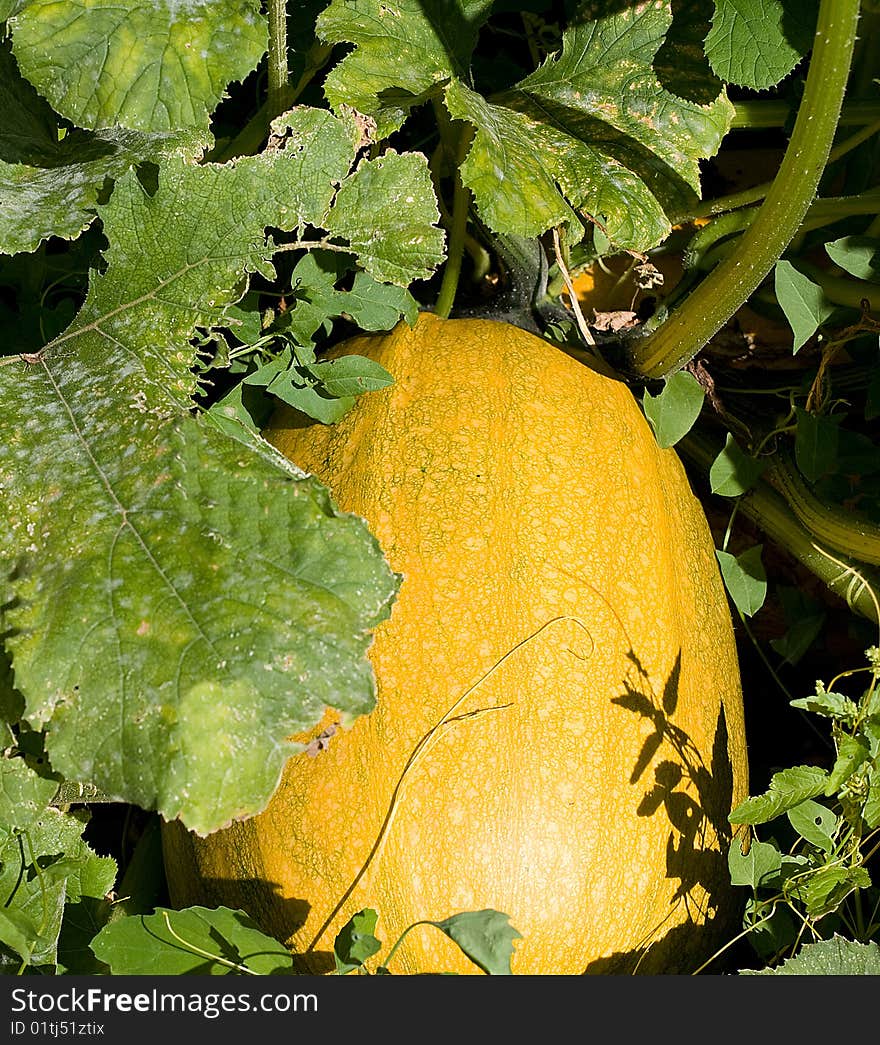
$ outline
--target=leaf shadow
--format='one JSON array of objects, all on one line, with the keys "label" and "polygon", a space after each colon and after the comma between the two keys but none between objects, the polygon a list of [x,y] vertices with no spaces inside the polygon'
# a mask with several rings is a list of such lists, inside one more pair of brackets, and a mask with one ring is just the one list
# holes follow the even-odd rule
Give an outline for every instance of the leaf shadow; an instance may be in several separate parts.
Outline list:
[{"label": "leaf shadow", "polygon": [[[282,942],[288,941],[305,923],[311,910],[308,900],[284,896],[282,886],[276,882],[255,877],[231,879],[205,877],[199,879],[199,896],[187,899],[175,905],[182,908],[190,902],[205,906],[224,906],[243,910],[263,932]],[[292,954],[293,974],[325,974],[335,969],[335,958],[331,951],[314,950],[304,954]],[[229,943],[212,927],[211,934],[216,941],[219,955],[230,961],[241,963],[242,959],[229,951]]]},{"label": "leaf shadow", "polygon": [[644,791],[636,811],[640,817],[653,817],[662,811],[670,826],[666,847],[666,878],[678,881],[670,903],[670,916],[682,903],[690,917],[664,933],[662,923],[639,947],[592,961],[584,971],[588,974],[672,974],[692,972],[698,963],[693,956],[703,952],[707,958],[736,921],[739,913],[737,901],[731,902],[726,857],[732,834],[728,819],[733,797],[733,771],[728,752],[728,730],[723,704],[719,710],[708,764],[687,731],[674,721],[679,701],[681,670],[680,651],[660,694],[656,694],[646,670],[633,650],[627,654],[636,672],[631,680],[624,683],[625,691],[611,701],[647,721],[653,727],[643,742],[630,775],[631,785],[645,778]]}]

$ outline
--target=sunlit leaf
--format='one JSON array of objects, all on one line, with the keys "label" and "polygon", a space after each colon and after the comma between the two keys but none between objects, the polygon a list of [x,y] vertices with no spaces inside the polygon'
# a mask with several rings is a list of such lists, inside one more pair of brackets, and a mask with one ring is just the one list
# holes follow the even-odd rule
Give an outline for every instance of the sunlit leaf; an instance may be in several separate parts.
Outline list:
[{"label": "sunlit leaf", "polygon": [[10,20],[14,52],[23,73],[59,113],[84,129],[120,126],[142,131],[162,131],[190,128],[208,129],[210,116],[230,82],[240,80],[255,68],[267,47],[267,25],[256,0],[169,0],[26,0]]}]

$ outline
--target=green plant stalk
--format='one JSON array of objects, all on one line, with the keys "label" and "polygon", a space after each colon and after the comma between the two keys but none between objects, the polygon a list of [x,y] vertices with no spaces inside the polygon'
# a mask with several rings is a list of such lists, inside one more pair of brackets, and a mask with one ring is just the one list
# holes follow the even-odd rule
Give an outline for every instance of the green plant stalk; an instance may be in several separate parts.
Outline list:
[{"label": "green plant stalk", "polygon": [[876,311],[880,306],[880,285],[853,277],[836,276],[811,264],[800,260],[797,266],[801,271],[821,287],[826,298],[834,304],[858,310],[862,307],[862,301],[867,301],[869,310]]},{"label": "green plant stalk", "polygon": [[[466,231],[464,239],[464,248],[470,257],[473,265],[473,273],[472,277],[475,283],[481,280],[489,273],[491,267],[491,257],[488,251],[471,233]],[[428,164],[431,175],[442,223],[445,228],[452,228],[452,218],[440,191],[440,176],[438,172],[439,158],[445,148],[442,143],[433,150],[428,160]]]},{"label": "green plant stalk", "polygon": [[[846,601],[854,611],[869,620],[880,623],[877,608],[870,592],[880,595],[880,577],[868,567],[846,555],[833,553],[833,559],[823,552],[816,536],[802,524],[782,496],[764,479],[740,498],[740,512],[750,519],[772,540],[804,565],[832,591]],[[703,473],[707,473],[722,446],[703,433],[693,430],[677,444],[677,449]],[[844,523],[839,521],[837,526],[844,527]]]},{"label": "green plant stalk", "polygon": [[[674,225],[681,224],[700,218],[712,217],[760,202],[765,199],[773,184],[771,180],[727,196],[715,198],[693,208],[687,212],[672,215],[670,219]],[[828,163],[835,162],[868,140],[880,131],[880,119],[862,127],[859,131],[847,138],[832,149],[828,157]],[[857,197],[843,197],[850,200],[871,196],[868,192]],[[834,201],[829,197],[828,202]]]},{"label": "green plant stalk", "polygon": [[811,534],[826,545],[858,560],[873,565],[880,565],[880,527],[870,521],[849,516],[842,520],[840,512],[822,502],[811,492],[798,473],[797,467],[787,451],[778,450],[774,456],[772,464],[766,473],[768,481],[780,492],[795,515]]},{"label": "green plant stalk", "polygon": [[880,191],[873,190],[856,195],[840,197],[824,197],[816,200],[809,208],[803,228],[809,229],[823,226],[850,216],[865,215],[875,215],[880,213]]},{"label": "green plant stalk", "polygon": [[[755,218],[758,213],[757,207],[742,207],[721,214],[712,221],[695,232],[688,244],[685,254],[684,261],[686,267],[711,267],[701,263],[717,241],[741,233]],[[880,192],[872,191],[852,196],[840,197],[826,197],[812,202],[796,235],[836,222],[851,216],[880,214]]]},{"label": "green plant stalk", "polygon": [[[771,129],[783,127],[787,122],[792,109],[791,105],[784,101],[745,100],[734,103],[734,116],[730,129]],[[839,126],[862,126],[880,121],[880,102],[873,100],[859,100],[843,104],[840,115]]]},{"label": "green plant stalk", "polygon": [[164,880],[162,860],[161,834],[158,817],[153,815],[137,843],[116,891],[119,898],[112,906],[108,920],[112,922],[123,917],[152,913],[155,907],[161,903]]},{"label": "green plant stalk", "polygon": [[648,378],[663,378],[686,365],[760,285],[797,231],[813,199],[831,148],[847,83],[859,12],[859,0],[821,0],[814,44],[803,97],[792,135],[777,174],[756,219],[742,236],[736,250],[706,278],[652,335],[627,345],[632,370]]},{"label": "green plant stalk", "polygon": [[470,190],[463,184],[460,174],[460,167],[470,146],[471,134],[462,126],[456,130],[441,102],[435,102],[435,110],[440,128],[441,138],[455,161],[451,164],[453,171],[453,187],[452,217],[447,248],[447,256],[440,288],[434,311],[441,318],[448,318],[452,310],[461,272],[470,202]]},{"label": "green plant stalk", "polygon": [[268,75],[267,122],[284,112],[287,107],[289,92],[289,70],[287,54],[287,8],[286,0],[268,0]]},{"label": "green plant stalk", "polygon": [[[222,145],[206,157],[210,162],[223,163],[238,156],[255,154],[266,139],[271,119],[269,102],[266,101],[235,137]],[[333,49],[331,45],[315,42],[307,51],[305,67],[297,84],[289,89],[286,108],[291,107],[316,74],[326,63]]]}]

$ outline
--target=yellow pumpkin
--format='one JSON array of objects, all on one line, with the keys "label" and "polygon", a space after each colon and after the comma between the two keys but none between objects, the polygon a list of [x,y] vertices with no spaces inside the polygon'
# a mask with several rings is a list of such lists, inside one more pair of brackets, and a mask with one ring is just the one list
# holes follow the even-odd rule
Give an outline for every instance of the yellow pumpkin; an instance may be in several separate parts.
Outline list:
[{"label": "yellow pumpkin", "polygon": [[[413,329],[402,323],[390,335],[354,338],[337,351],[371,356],[393,374],[394,385],[362,396],[340,424],[324,427],[284,410],[266,434],[289,458],[325,482],[342,508],[365,517],[403,583],[389,620],[378,627],[369,654],[378,682],[377,706],[348,730],[335,729],[331,710],[313,734],[312,750],[289,759],[280,788],[263,814],[200,839],[171,824],[165,828],[166,867],[173,903],[241,906],[293,950],[302,971],[329,971],[335,934],[356,911],[371,906],[379,912],[378,934],[389,947],[412,922],[489,908],[506,913],[516,931],[513,973],[687,972],[709,954],[736,918],[726,865],[729,811],[747,792],[742,696],[731,620],[706,519],[673,449],[660,450],[628,387],[592,371],[538,336],[492,320],[445,320],[423,313]],[[423,925],[407,935],[391,972],[478,971],[438,929]]]}]

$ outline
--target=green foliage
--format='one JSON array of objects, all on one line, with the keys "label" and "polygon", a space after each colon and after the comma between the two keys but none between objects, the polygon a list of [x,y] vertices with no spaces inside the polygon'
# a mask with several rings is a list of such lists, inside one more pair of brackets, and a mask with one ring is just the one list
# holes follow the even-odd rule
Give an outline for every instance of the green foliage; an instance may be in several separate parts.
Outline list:
[{"label": "green foliage", "polygon": [[[877,916],[879,894],[867,867],[880,817],[880,651],[874,646],[867,651],[869,683],[855,699],[817,682],[814,694],[791,701],[792,706],[828,721],[836,754],[830,771],[817,766],[798,766],[773,773],[767,792],[741,802],[730,814],[731,823],[775,828],[779,834],[762,841],[750,836],[732,844],[728,861],[732,884],[750,889],[744,927],[760,953],[770,961],[764,972],[791,974],[837,974],[876,971],[878,946],[870,941],[880,938],[880,920]],[[780,818],[783,814],[795,843],[784,847]],[[805,936],[821,942],[800,946]],[[793,953],[795,957],[773,967],[780,958]],[[858,674],[849,670],[834,680]],[[787,908],[793,917],[780,918]],[[851,939],[839,937],[843,930]]]},{"label": "green foliage", "polygon": [[836,934],[830,939],[804,944],[795,956],[784,961],[778,967],[753,970],[749,969],[740,969],[740,975],[804,975],[815,976],[838,975],[880,975],[880,946],[876,943],[858,943]]},{"label": "green foliage", "polygon": [[89,816],[68,814],[46,804],[57,789],[57,783],[43,779],[25,766],[22,758],[7,758],[2,761],[3,800],[0,804],[0,889],[5,901],[0,913],[0,971],[9,973],[22,970],[28,966],[64,969],[64,955],[59,956],[59,941],[63,928],[77,918],[77,912],[88,899],[100,899],[112,889],[118,867],[113,859],[97,856],[81,837]]},{"label": "green foliage", "polygon": [[23,0],[9,21],[15,55],[24,76],[40,91],[58,113],[80,127],[91,129],[116,125],[140,131],[162,131],[192,127],[207,131],[211,114],[229,82],[245,78],[266,50],[267,31],[258,0],[189,0],[187,17],[180,17],[179,5],[171,0],[85,0]]},{"label": "green foliage", "polygon": [[816,600],[809,598],[797,588],[790,586],[779,586],[777,591],[788,627],[785,633],[779,638],[770,640],[771,647],[782,659],[782,663],[796,664],[810,648],[820,633],[828,616]]},{"label": "green foliage", "polygon": [[837,420],[818,413],[814,413],[798,407],[796,413],[796,428],[794,445],[796,462],[800,471],[808,480],[815,481],[832,470],[837,462],[839,426]]},{"label": "green foliage", "polygon": [[74,239],[94,220],[94,211],[106,179],[116,179],[141,162],[161,160],[176,154],[193,159],[209,141],[206,135],[180,130],[148,133],[115,126],[104,126],[93,131],[78,129],[67,132],[52,109],[20,73],[7,42],[0,44],[0,214],[0,252],[8,254],[35,250],[40,243],[52,236]]},{"label": "green foliage", "polygon": [[459,913],[442,921],[430,923],[450,937],[471,960],[488,974],[511,974],[510,962],[515,940],[521,938],[521,934],[510,925],[508,917],[500,912],[488,909],[480,911]]},{"label": "green foliage", "polygon": [[292,957],[282,944],[263,933],[245,912],[221,907],[214,909],[192,907],[178,912],[159,906],[153,914],[125,917],[106,925],[93,939],[92,950],[114,975],[227,975],[237,973],[260,975],[289,974],[292,970]]},{"label": "green foliage", "polygon": [[[43,350],[38,361],[0,368],[0,386],[9,402],[10,434],[0,449],[9,525],[0,537],[3,558],[15,568],[4,618],[15,633],[8,642],[30,725],[50,728],[49,757],[68,779],[91,781],[117,800],[134,802],[206,832],[264,807],[293,748],[285,738],[317,721],[326,702],[357,715],[372,705],[373,680],[363,654],[372,628],[386,615],[397,584],[362,522],[336,513],[322,488],[300,476],[267,446],[246,450],[187,413],[196,384],[196,349],[187,341],[199,323],[209,327],[239,295],[247,269],[265,270],[269,250],[262,229],[323,214],[332,190],[317,195],[289,168],[284,152],[214,167],[169,163],[157,191],[149,197],[132,174],[121,180],[102,213],[105,235],[113,237],[104,274],[94,274],[85,303],[69,329]],[[197,192],[202,202],[198,213],[183,204]],[[39,493],[47,488],[57,491],[46,504]],[[312,162],[327,163],[327,153],[318,150]],[[237,758],[234,777],[224,759]],[[107,666],[95,679],[92,665]]]},{"label": "green foliage", "polygon": [[[817,6],[774,0],[621,4],[615,0],[514,8],[481,0],[346,0],[292,6],[286,113],[268,108],[263,68],[268,41],[266,8],[255,0],[188,0],[185,18],[173,0],[0,0],[0,324],[2,401],[0,571],[0,885],[0,959],[5,970],[55,973],[290,972],[287,953],[238,911],[161,908],[156,869],[135,883],[140,856],[120,867],[83,841],[87,803],[108,800],[162,813],[204,832],[263,809],[294,746],[287,738],[315,723],[328,703],[350,719],[372,707],[374,684],[365,651],[400,584],[362,520],[338,512],[329,493],[275,453],[259,432],[281,402],[327,425],[392,379],[363,355],[330,361],[326,351],[352,332],[387,331],[438,301],[437,285],[467,253],[456,305],[571,336],[573,353],[600,353],[547,288],[547,262],[559,287],[564,270],[633,253],[634,303],[602,362],[621,360],[649,334],[701,319],[689,296],[761,221],[760,198],[700,201],[702,174],[756,94],[780,84],[779,100],[798,96]],[[864,184],[849,197],[818,199],[751,303],[790,325],[798,378],[761,375],[754,390],[711,344],[698,382],[678,358],[644,408],[660,446],[679,448],[712,426],[723,434],[707,465],[710,489],[732,513],[718,563],[744,628],[770,592],[760,544],[734,557],[727,549],[735,517],[772,496],[797,509],[780,543],[833,559],[860,613],[870,613],[880,474],[871,420],[880,414],[875,322],[863,306],[878,286],[873,161],[865,151],[835,185]],[[734,811],[742,822],[796,836],[792,853],[773,838],[729,855],[733,879],[754,893],[746,915],[749,937],[768,960],[790,952],[802,925],[868,938],[877,926],[857,921],[855,897],[872,893],[860,845],[880,824],[876,686],[860,701],[822,687],[795,707],[832,723],[835,763],[775,772],[767,792]],[[508,973],[515,932],[501,913],[480,910],[417,926],[447,934],[483,972]],[[778,589],[787,631],[770,646],[787,668],[808,656],[827,616],[803,591]],[[337,971],[363,971],[380,950],[375,912],[365,909],[336,940]],[[648,275],[707,216],[693,238],[684,280],[668,293]],[[828,123],[835,95],[805,91],[805,120]],[[524,236],[540,272],[511,266],[504,242]],[[793,196],[825,159],[814,154],[784,189]],[[819,20],[846,11],[852,1],[822,2]],[[861,83],[871,80],[870,41],[862,44]],[[778,466],[793,457],[800,489]],[[833,362],[844,353],[852,363],[839,380]],[[56,805],[72,790],[79,812]],[[132,896],[116,901],[122,872]],[[839,141],[836,153],[870,147]]]},{"label": "green foliage", "polygon": [[796,268],[790,261],[783,259],[776,263],[774,288],[778,302],[794,332],[793,352],[797,352],[833,312],[834,306],[826,297],[822,287]]},{"label": "green foliage", "polygon": [[669,4],[608,13],[574,25],[563,34],[562,51],[511,88],[487,98],[468,86],[467,69],[479,28],[492,6],[481,0],[459,0],[453,5],[404,0],[390,6],[373,0],[334,0],[318,19],[318,33],[324,40],[356,44],[328,77],[325,92],[334,109],[349,103],[375,119],[380,136],[400,128],[413,106],[429,99],[446,106],[450,115],[473,126],[474,140],[460,171],[463,181],[472,191],[479,216],[494,232],[532,236],[565,223],[574,241],[582,235],[580,210],[598,216],[608,235],[619,247],[644,250],[659,243],[670,228],[664,209],[691,199],[699,189],[698,158],[713,154],[730,125],[733,110],[722,93],[708,105],[693,104],[662,89],[650,65],[670,24]]},{"label": "green foliage", "polygon": [[[294,971],[294,961],[286,946],[262,932],[244,911],[225,908],[193,907],[178,911],[158,906],[153,914],[122,917],[102,927],[91,942],[91,950],[113,975],[291,975]],[[506,916],[491,910],[458,913],[442,921],[420,921],[406,928],[381,964],[375,971],[379,974],[389,974],[388,964],[407,934],[420,926],[434,926],[454,941],[468,958],[487,974],[509,974],[514,940],[521,935],[510,926]],[[367,962],[381,951],[382,943],[375,935],[379,913],[370,907],[355,914],[338,933],[333,944],[337,975],[353,972],[368,974]]]},{"label": "green foliage", "polygon": [[762,545],[756,545],[737,555],[718,549],[716,553],[725,587],[739,612],[745,616],[751,616],[759,610],[764,602],[767,590],[767,580],[762,558]]},{"label": "green foliage", "polygon": [[830,259],[848,273],[858,279],[880,283],[880,265],[878,265],[878,254],[880,254],[880,240],[870,236],[844,236],[834,241],[825,243],[824,248]]},{"label": "green foliage", "polygon": [[[427,920],[416,922],[406,928],[389,951],[385,959],[374,971],[378,974],[390,974],[389,966],[395,953],[409,933],[423,926],[438,929],[457,944],[461,951],[484,972],[491,975],[509,975],[515,940],[522,935],[510,925],[508,916],[491,909],[458,913],[440,921]],[[381,941],[374,935],[379,916],[375,910],[367,908],[354,915],[338,934],[334,947],[337,974],[343,975],[353,971],[368,975],[366,961],[381,951]],[[424,970],[436,974],[444,970]]]},{"label": "green foliage", "polygon": [[771,87],[787,75],[808,51],[812,42],[818,7],[816,0],[722,0],[715,0],[711,29],[705,40],[706,53],[713,69],[720,78],[728,82],[756,89]]},{"label": "green foliage", "polygon": [[331,234],[343,238],[350,244],[367,273],[377,281],[406,286],[414,280],[428,278],[442,259],[444,237],[442,231],[434,227],[440,216],[433,194],[426,158],[416,154],[401,155],[389,149],[379,158],[361,163],[340,186],[325,226]]},{"label": "green foliage", "polygon": [[709,481],[712,492],[727,497],[737,497],[748,491],[756,483],[766,465],[742,450],[731,433],[727,433],[725,446],[714,461],[709,472]]},{"label": "green foliage", "polygon": [[659,446],[663,448],[671,447],[682,439],[693,426],[702,409],[704,400],[704,391],[695,377],[686,371],[680,371],[665,380],[662,390],[655,396],[645,390],[642,401],[644,412],[653,430]]}]

